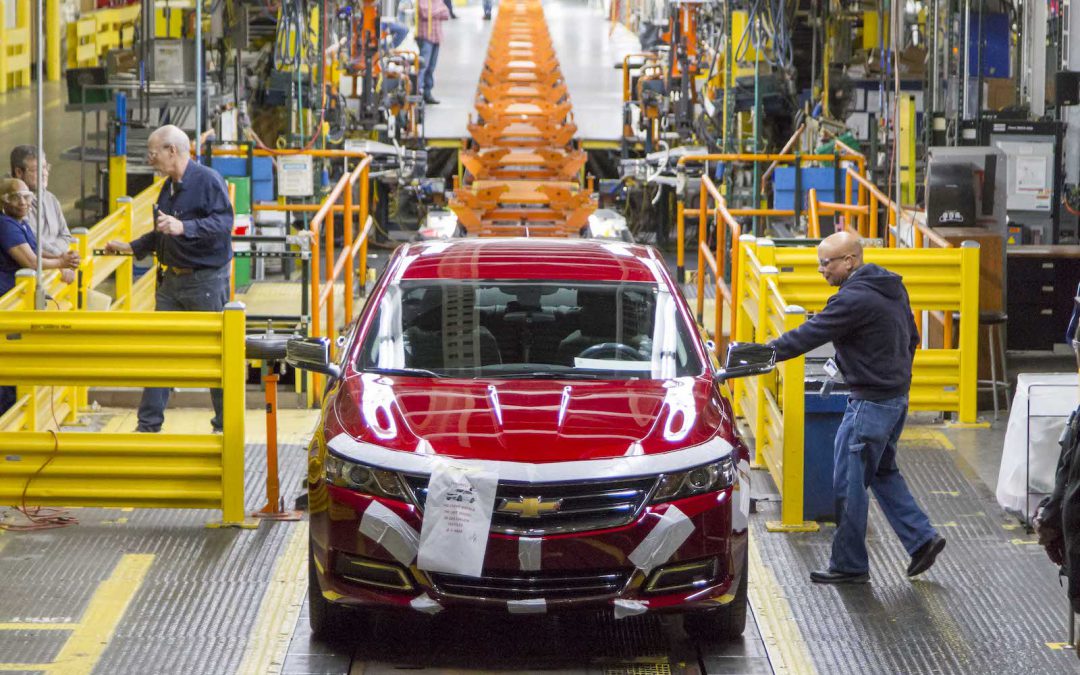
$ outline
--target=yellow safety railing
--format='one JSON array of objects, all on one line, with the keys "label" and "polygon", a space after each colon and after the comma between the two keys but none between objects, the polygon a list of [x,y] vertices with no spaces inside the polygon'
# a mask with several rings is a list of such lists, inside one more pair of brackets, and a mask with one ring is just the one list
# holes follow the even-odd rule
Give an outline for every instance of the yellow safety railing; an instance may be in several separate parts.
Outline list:
[{"label": "yellow safety railing", "polygon": [[82,13],[78,19],[68,24],[66,64],[68,68],[96,66],[109,50],[128,45],[133,45],[135,32],[141,10],[141,5],[135,4]]},{"label": "yellow safety railing", "polygon": [[[811,237],[821,237],[820,216],[838,214],[843,216],[836,229],[848,229],[866,237],[877,238],[879,205],[887,209],[888,219],[887,231],[889,236],[883,241],[890,247],[900,246],[903,242],[896,220],[897,214],[909,214],[911,225],[911,248],[917,249],[930,248],[953,248],[952,244],[924,224],[917,221],[910,210],[900,210],[872,184],[862,177],[849,175],[848,180],[857,182],[868,203],[864,205],[836,204],[817,201],[816,190],[809,190],[810,214],[808,230]],[[943,326],[943,344],[952,345],[954,341],[955,325],[952,312],[932,311],[928,314]],[[923,317],[919,312],[916,316],[916,323],[921,335],[923,331]],[[853,221],[869,217],[866,226],[853,227]]]},{"label": "yellow safety railing", "polygon": [[[62,310],[86,309],[90,307],[89,296],[112,277],[115,282],[115,299],[109,308],[114,310],[151,311],[154,307],[156,273],[154,267],[137,280],[133,279],[134,261],[131,257],[107,256],[94,256],[93,251],[102,248],[111,239],[129,240],[151,230],[152,208],[164,180],[159,180],[133,198],[122,197],[120,207],[90,228],[77,228],[72,231],[75,241],[73,248],[79,252],[81,260],[75,283],[65,283],[56,269],[43,274],[43,283],[50,301],[46,303],[46,310]],[[87,391],[85,387],[19,387],[15,404],[9,412],[0,418],[0,431],[44,429],[54,418],[58,424],[74,422],[78,411],[87,408]],[[21,270],[17,273],[15,288],[0,297],[0,311],[34,310],[34,270]]]},{"label": "yellow safety railing", "polygon": [[[800,356],[782,363],[774,372],[758,377],[732,380],[732,402],[737,414],[743,417],[753,431],[755,442],[755,462],[769,470],[781,494],[781,520],[767,523],[769,530],[798,531],[814,531],[818,525],[804,520],[804,388],[805,358]],[[751,235],[743,235],[738,248],[740,277],[735,337],[740,341],[765,343],[801,325],[806,319],[804,308],[786,303],[777,282],[780,273],[773,260],[774,248],[770,239],[757,240]]]},{"label": "yellow safety railing", "polygon": [[[866,248],[865,260],[878,264],[902,276],[914,311],[933,310],[960,314],[959,346],[918,349],[915,355],[909,399],[910,410],[956,412],[961,422],[970,423],[976,420],[978,296],[978,244],[969,241],[957,248],[925,250]],[[828,286],[818,273],[817,251],[809,247],[776,247],[771,240],[742,235],[739,249],[739,282],[736,300],[735,340],[764,343],[802,323],[806,313],[820,311],[836,289]],[[785,361],[775,374],[732,381],[735,413],[745,419],[754,432],[759,461],[771,471],[784,499],[780,522],[769,526],[774,529],[797,530],[805,527],[802,514],[803,495],[804,357]]]},{"label": "yellow safety railing", "polygon": [[[4,0],[4,2],[14,2],[16,9],[16,22],[14,27],[0,31],[0,94],[11,88],[29,86],[31,82],[31,6],[29,0]],[[4,9],[4,4],[0,2],[0,10]],[[0,11],[0,16],[5,13]]]},{"label": "yellow safety railing", "polygon": [[97,20],[91,15],[86,15],[69,23],[67,27],[67,53],[66,62],[68,68],[91,67],[97,65],[99,58],[99,49],[97,43]]},{"label": "yellow safety railing", "polygon": [[[0,441],[8,460],[0,464],[0,503],[34,505],[161,508],[209,508],[222,510],[222,525],[244,524],[244,465],[245,325],[242,305],[231,304],[222,312],[71,312],[43,314],[32,310],[16,310],[0,313],[0,329],[8,338],[0,342],[0,369],[6,382],[24,387],[155,386],[223,388],[223,433],[219,435],[61,432],[36,430],[0,431]],[[0,419],[0,428],[9,428],[4,420],[15,413],[11,410]]]}]

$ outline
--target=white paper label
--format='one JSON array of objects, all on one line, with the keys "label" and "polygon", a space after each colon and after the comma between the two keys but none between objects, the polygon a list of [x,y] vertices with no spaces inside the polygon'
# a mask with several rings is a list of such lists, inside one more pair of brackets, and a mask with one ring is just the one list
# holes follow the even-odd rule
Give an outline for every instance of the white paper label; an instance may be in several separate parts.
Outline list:
[{"label": "white paper label", "polygon": [[477,577],[481,575],[490,528],[498,477],[496,473],[489,471],[466,469],[448,462],[439,462],[430,476],[419,545],[418,567],[425,570]]}]

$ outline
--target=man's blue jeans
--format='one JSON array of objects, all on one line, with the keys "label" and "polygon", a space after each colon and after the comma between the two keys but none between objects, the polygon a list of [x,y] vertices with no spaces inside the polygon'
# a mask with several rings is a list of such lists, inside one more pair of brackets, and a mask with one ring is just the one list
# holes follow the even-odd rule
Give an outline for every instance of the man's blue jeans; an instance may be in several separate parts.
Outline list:
[{"label": "man's blue jeans", "polygon": [[426,97],[431,97],[434,84],[434,74],[439,52],[439,44],[422,39],[417,40],[420,52],[420,69],[417,78],[417,82],[419,93]]},{"label": "man's blue jeans", "polygon": [[[229,265],[214,269],[201,269],[185,275],[176,275],[166,272],[156,292],[156,311],[204,311],[221,312],[228,301]],[[164,420],[164,412],[170,398],[171,388],[149,387],[144,389],[137,416],[137,430],[144,432],[159,432]],[[212,388],[210,392],[214,415],[211,421],[212,428],[219,431],[222,427],[223,391],[219,388]]]},{"label": "man's blue jeans", "polygon": [[897,444],[905,422],[908,405],[907,396],[878,401],[849,399],[846,411],[836,436],[834,450],[834,492],[836,500],[837,529],[833,539],[829,569],[834,572],[855,573],[868,573],[869,563],[865,540],[869,505],[868,488],[872,489],[887,519],[910,556],[937,534],[926,515],[915,502],[896,464]]}]

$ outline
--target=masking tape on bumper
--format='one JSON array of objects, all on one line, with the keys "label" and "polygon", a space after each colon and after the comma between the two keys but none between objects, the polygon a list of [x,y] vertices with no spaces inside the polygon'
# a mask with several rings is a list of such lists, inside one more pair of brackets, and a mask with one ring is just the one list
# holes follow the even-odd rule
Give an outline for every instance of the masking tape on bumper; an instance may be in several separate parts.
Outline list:
[{"label": "masking tape on bumper", "polygon": [[680,510],[674,506],[670,506],[661,516],[659,521],[629,556],[629,560],[646,575],[656,567],[668,561],[694,530],[693,522]]},{"label": "masking tape on bumper", "polygon": [[614,615],[615,619],[621,619],[630,616],[641,614],[647,611],[647,602],[635,600],[617,599],[614,602]]},{"label": "masking tape on bumper", "polygon": [[519,557],[520,569],[523,571],[535,571],[541,569],[541,553],[542,539],[538,538],[521,537],[519,540]]},{"label": "masking tape on bumper", "polygon": [[510,613],[515,614],[539,614],[546,613],[546,600],[540,598],[538,599],[513,600],[507,601],[507,606]]},{"label": "masking tape on bumper", "polygon": [[438,602],[430,597],[425,593],[415,598],[410,602],[410,606],[415,610],[432,615],[439,613],[444,609]]},{"label": "masking tape on bumper", "polygon": [[384,547],[402,565],[409,565],[417,554],[419,543],[419,533],[395,513],[377,501],[372,501],[365,510],[359,528],[360,533]]}]

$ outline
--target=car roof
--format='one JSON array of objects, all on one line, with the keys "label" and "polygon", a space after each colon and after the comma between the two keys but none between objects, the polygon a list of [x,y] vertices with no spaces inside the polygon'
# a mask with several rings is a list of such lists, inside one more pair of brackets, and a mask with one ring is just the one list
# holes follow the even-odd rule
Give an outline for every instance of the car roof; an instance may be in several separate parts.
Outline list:
[{"label": "car roof", "polygon": [[661,283],[660,269],[664,264],[652,247],[609,241],[585,239],[528,239],[466,238],[446,241],[411,244],[405,252],[404,266],[400,273],[400,279],[486,279],[565,280],[644,282]]}]

